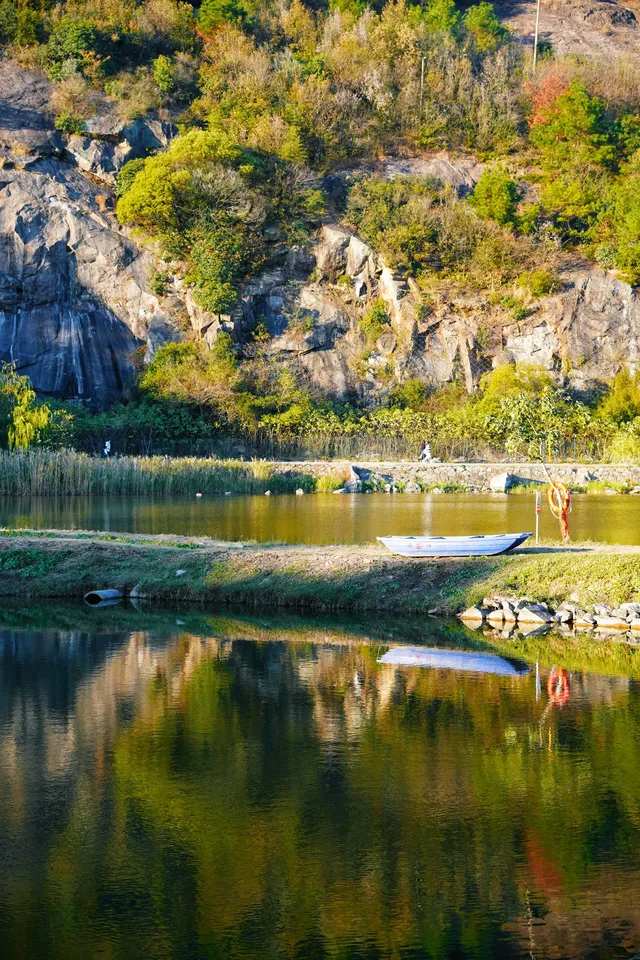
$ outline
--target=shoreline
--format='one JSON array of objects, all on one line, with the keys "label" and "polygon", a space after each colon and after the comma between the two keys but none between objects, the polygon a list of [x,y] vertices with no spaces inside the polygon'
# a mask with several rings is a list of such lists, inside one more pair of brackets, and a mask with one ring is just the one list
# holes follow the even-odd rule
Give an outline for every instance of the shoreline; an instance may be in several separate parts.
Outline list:
[{"label": "shoreline", "polygon": [[241,543],[171,535],[120,535],[96,532],[4,530],[0,532],[0,597],[81,598],[90,590],[112,588],[130,596],[163,602],[186,601],[192,603],[243,607],[247,609],[387,613],[391,615],[454,616],[488,596],[511,595],[551,604],[574,603],[584,607],[599,603],[622,604],[640,598],[640,546],[619,547],[597,544],[527,547],[498,557],[415,560],[394,556],[380,545],[328,546]]},{"label": "shoreline", "polygon": [[[251,494],[370,493],[521,493],[549,485],[540,462],[468,462],[356,461],[342,460],[308,461],[229,460],[197,458],[145,457],[100,458],[70,450],[52,451],[34,449],[26,452],[0,452],[0,496],[100,496],[135,497]],[[564,482],[572,491],[602,494],[640,493],[640,464],[587,464],[565,463],[550,465],[554,479]]]}]

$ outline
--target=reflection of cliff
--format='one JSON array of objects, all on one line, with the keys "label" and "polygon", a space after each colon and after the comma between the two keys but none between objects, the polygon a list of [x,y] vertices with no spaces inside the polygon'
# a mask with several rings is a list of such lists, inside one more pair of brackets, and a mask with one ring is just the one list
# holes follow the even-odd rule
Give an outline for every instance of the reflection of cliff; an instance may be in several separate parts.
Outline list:
[{"label": "reflection of cliff", "polygon": [[[248,642],[241,628],[217,620],[214,639],[184,632],[160,643],[144,632],[115,635],[90,657],[83,637],[41,635],[37,649],[55,651],[44,670],[18,635],[6,637],[0,682],[6,704],[1,740],[0,841],[10,861],[22,863],[22,879],[5,894],[9,950],[36,956],[74,955],[69,945],[91,943],[86,955],[112,952],[112,943],[126,944],[130,955],[264,957],[361,954],[364,943],[372,956],[518,956],[527,953],[532,928],[538,957],[549,957],[573,918],[583,919],[594,952],[601,944],[594,918],[600,918],[617,945],[623,919],[629,936],[640,935],[640,919],[631,908],[640,851],[640,776],[633,731],[640,729],[640,694],[628,681],[572,674],[572,700],[540,721],[546,703],[535,699],[535,678],[465,677],[441,671],[382,667],[375,661],[383,648],[336,631],[337,646],[320,630],[270,642]],[[579,938],[563,937],[563,956],[580,957]],[[84,667],[70,668],[75,652]],[[16,917],[39,918],[25,926]]]}]

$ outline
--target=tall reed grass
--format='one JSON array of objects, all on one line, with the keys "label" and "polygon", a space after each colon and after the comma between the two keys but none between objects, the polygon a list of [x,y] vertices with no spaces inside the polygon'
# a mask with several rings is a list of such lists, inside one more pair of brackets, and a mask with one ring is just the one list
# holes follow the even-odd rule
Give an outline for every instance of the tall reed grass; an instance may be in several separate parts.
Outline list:
[{"label": "tall reed grass", "polygon": [[312,475],[293,470],[278,472],[267,462],[192,458],[138,457],[99,458],[68,450],[56,451],[36,450],[14,453],[0,452],[0,495],[64,496],[70,495],[157,496],[235,492],[249,494],[294,492],[298,487],[310,492],[315,485]]}]

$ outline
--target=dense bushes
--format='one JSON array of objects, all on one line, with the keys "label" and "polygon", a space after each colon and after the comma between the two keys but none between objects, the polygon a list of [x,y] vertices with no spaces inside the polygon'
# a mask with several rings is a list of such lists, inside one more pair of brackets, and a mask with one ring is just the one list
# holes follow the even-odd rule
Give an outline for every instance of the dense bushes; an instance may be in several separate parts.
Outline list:
[{"label": "dense bushes", "polygon": [[482,379],[477,393],[470,396],[455,382],[431,392],[421,381],[410,380],[392,390],[386,405],[370,410],[323,402],[292,375],[266,363],[239,365],[229,339],[222,336],[215,350],[209,352],[194,344],[172,344],[161,349],[143,375],[135,397],[100,414],[79,407],[52,409],[52,423],[39,433],[39,441],[49,446],[72,446],[98,454],[108,438],[115,453],[235,453],[240,443],[243,453],[272,456],[366,456],[416,457],[427,437],[435,455],[448,459],[493,457],[640,460],[640,376],[621,371],[600,399],[587,406],[555,386],[546,371],[533,365],[501,365]]},{"label": "dense bushes", "polygon": [[[401,178],[391,181],[371,177],[358,181],[349,194],[346,217],[351,226],[380,253],[392,268],[406,271],[423,280],[430,272],[481,288],[534,275],[534,265],[547,262],[551,268],[556,254],[549,244],[520,235],[513,229],[519,220],[516,214],[517,189],[501,170],[484,173],[470,202],[460,200],[453,190],[425,177]],[[553,277],[551,269],[542,269],[537,272]]]},{"label": "dense bushes", "polygon": [[259,270],[266,256],[265,232],[272,229],[299,241],[317,221],[323,209],[322,197],[309,174],[268,154],[240,148],[221,130],[193,130],[174,141],[169,150],[142,163],[135,161],[134,177],[126,165],[118,178],[119,198],[117,210],[121,222],[135,224],[160,238],[166,257],[184,259],[188,266],[187,277],[201,306],[215,313],[225,313],[236,298],[240,279]]}]

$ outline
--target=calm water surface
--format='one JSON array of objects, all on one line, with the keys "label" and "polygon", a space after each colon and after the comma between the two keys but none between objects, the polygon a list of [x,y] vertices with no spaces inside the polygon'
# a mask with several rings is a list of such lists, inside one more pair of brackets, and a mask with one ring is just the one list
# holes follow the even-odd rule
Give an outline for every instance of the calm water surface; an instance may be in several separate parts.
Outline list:
[{"label": "calm water surface", "polygon": [[[614,958],[634,956],[640,944],[640,648],[556,639],[507,641],[503,652],[530,662],[530,673],[507,676],[379,665],[378,656],[408,637],[384,624],[249,620],[31,606],[24,611],[0,609],[0,935],[4,956],[15,958],[354,958]],[[463,648],[484,643],[461,630],[434,623],[408,629],[410,642]],[[563,707],[548,701],[547,678],[552,664],[567,669],[571,695]]]},{"label": "calm water surface", "polygon": [[[302,496],[240,496],[150,500],[126,498],[22,498],[0,497],[0,526],[17,527],[107,530],[117,532],[161,533],[249,540],[313,543],[358,543],[375,541],[376,536],[417,534],[462,535],[535,530],[535,503],[533,495],[434,495],[426,494],[320,495]],[[628,544],[640,543],[640,496],[576,496],[570,521],[573,538]],[[545,504],[540,527],[542,537],[558,537],[558,527]]]}]

